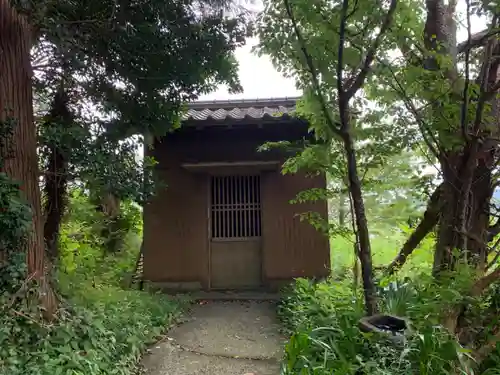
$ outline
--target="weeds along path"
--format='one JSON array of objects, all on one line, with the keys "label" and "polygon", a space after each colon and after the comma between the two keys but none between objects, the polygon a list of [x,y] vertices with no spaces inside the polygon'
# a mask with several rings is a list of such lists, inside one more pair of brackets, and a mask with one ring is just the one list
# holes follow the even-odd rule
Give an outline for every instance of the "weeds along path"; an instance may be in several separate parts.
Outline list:
[{"label": "weeds along path", "polygon": [[209,302],[205,304],[194,306],[187,318],[187,321],[171,330],[164,341],[152,347],[147,355],[143,358],[142,365],[147,375],[278,375],[284,339],[279,333],[279,325],[276,319],[276,311],[275,304],[268,302],[246,301],[236,302]]}]

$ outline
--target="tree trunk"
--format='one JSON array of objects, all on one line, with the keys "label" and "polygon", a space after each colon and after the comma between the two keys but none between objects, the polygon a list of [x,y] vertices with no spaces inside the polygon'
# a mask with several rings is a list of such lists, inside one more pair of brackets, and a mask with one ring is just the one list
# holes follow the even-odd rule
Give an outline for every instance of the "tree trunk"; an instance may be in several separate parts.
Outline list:
[{"label": "tree trunk", "polygon": [[45,261],[45,253],[39,183],[38,179],[39,175],[37,155],[37,142],[33,114],[32,81],[32,72],[30,58],[31,38],[32,30],[25,17],[17,13],[11,6],[9,0],[0,0],[0,120],[5,121],[14,120],[13,134],[8,143],[10,149],[2,156],[5,158],[4,171],[14,180],[19,182],[26,198],[31,207],[33,228],[28,239],[27,256],[28,272],[39,282],[41,289],[40,298],[47,317],[52,317],[57,306],[56,300],[47,277],[47,269]]},{"label": "tree trunk", "polygon": [[[500,69],[500,62],[491,57],[500,53],[500,44],[497,43],[491,55],[485,51],[482,69],[486,68],[485,75],[479,79],[485,81],[481,83],[481,94],[479,100],[486,100],[481,96],[488,91],[491,95],[490,106],[487,110],[478,105],[473,125],[480,137],[470,137],[458,151],[451,151],[441,157],[444,184],[443,197],[446,204],[442,217],[436,249],[433,269],[435,274],[444,269],[453,269],[457,260],[454,253],[458,253],[459,259],[466,259],[468,263],[477,267],[479,271],[485,271],[488,253],[490,209],[490,203],[494,188],[492,178],[492,171],[498,161],[498,143],[497,139],[500,132],[500,104],[496,94],[493,90],[498,86]],[[477,138],[482,138],[480,143]]]},{"label": "tree trunk", "polygon": [[[465,234],[462,227],[461,212],[460,195],[464,182],[460,177],[460,169],[456,166],[463,162],[461,157],[456,155],[448,157],[448,161],[443,166],[443,199],[445,203],[441,216],[434,260],[433,271],[435,275],[444,270],[454,270],[457,261],[464,260],[482,270],[486,267],[489,220],[489,205],[493,191],[491,171],[482,161],[475,169],[472,183],[466,203]],[[463,241],[464,236],[466,240],[464,245]]]},{"label": "tree trunk", "polygon": [[371,251],[371,247],[367,219],[362,194],[361,183],[357,171],[357,164],[353,141],[350,135],[343,133],[343,139],[347,162],[349,188],[352,199],[352,204],[354,212],[357,233],[359,241],[359,246],[358,255],[361,266],[361,274],[364,292],[366,309],[368,315],[373,315],[377,313],[378,309],[377,305],[375,284],[373,278],[373,269]]},{"label": "tree trunk", "polygon": [[[456,100],[461,109],[460,123],[452,124],[446,129],[440,130],[439,141],[440,158],[443,180],[443,195],[444,207],[441,214],[434,259],[433,272],[436,277],[442,270],[453,270],[459,260],[467,260],[468,263],[484,268],[487,255],[489,216],[489,202],[493,191],[491,172],[494,162],[494,154],[488,149],[487,144],[492,138],[497,138],[499,130],[497,100],[493,94],[491,113],[485,113],[485,103],[488,92],[496,87],[498,63],[492,56],[493,46],[485,48],[481,70],[477,81],[480,87],[476,105],[475,116],[469,116],[471,100],[470,95],[463,95],[469,81],[461,82],[457,66],[442,66],[434,55],[429,55],[424,65],[427,70],[434,71],[441,70],[449,80],[450,86],[453,90],[451,98]],[[424,32],[424,42],[428,51],[450,57],[457,62],[456,31],[454,20],[456,1],[446,3],[442,0],[426,0],[427,16]],[[433,102],[433,108],[437,122],[441,121],[442,111],[438,100]],[[462,144],[449,148],[450,136]],[[487,115],[493,119],[488,121]]]},{"label": "tree trunk", "polygon": [[[44,210],[46,218],[44,228],[44,236],[47,247],[48,253],[53,263],[57,261],[59,253],[58,248],[58,242],[61,222],[63,217],[67,198],[66,190],[68,181],[67,168],[68,163],[67,156],[67,152],[64,148],[70,146],[65,144],[64,138],[48,144],[48,158],[46,167],[44,191],[45,195],[45,206]],[[54,126],[67,128],[72,125],[73,120],[67,104],[68,99],[66,93],[61,89],[54,97],[51,110],[45,122],[45,126],[50,127]]]},{"label": "tree trunk", "polygon": [[103,197],[101,199],[100,208],[103,213],[106,220],[105,225],[102,229],[101,235],[104,241],[105,250],[110,253],[116,253],[121,250],[123,243],[123,236],[122,229],[119,222],[120,208],[120,199],[112,193],[108,193]]},{"label": "tree trunk", "polygon": [[344,227],[345,226],[346,212],[346,205],[345,207],[346,199],[345,194],[341,192],[339,195],[338,222],[338,223],[340,227]]}]

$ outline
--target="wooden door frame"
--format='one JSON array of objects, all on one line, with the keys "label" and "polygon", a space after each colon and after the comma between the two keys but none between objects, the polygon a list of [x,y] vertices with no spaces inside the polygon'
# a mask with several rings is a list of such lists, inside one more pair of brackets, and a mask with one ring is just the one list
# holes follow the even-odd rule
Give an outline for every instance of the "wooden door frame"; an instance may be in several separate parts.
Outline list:
[{"label": "wooden door frame", "polygon": [[[265,273],[263,247],[264,240],[262,227],[263,223],[262,218],[263,214],[262,185],[263,181],[262,177],[266,175],[268,170],[260,168],[251,167],[242,170],[241,168],[234,168],[234,173],[227,173],[227,170],[221,173],[222,168],[218,168],[213,170],[208,170],[204,172],[205,177],[207,200],[206,199],[207,205],[206,209],[207,215],[207,249],[206,253],[208,257],[207,266],[207,286],[209,291],[216,290],[225,290],[217,288],[215,290],[212,285],[212,205],[212,183],[211,179],[215,176],[220,176],[255,175],[259,175],[260,205],[260,215],[261,235],[259,239],[260,244],[259,248],[260,270],[260,287],[265,286]],[[238,239],[233,240],[238,242]]]},{"label": "wooden door frame", "polygon": [[207,205],[206,209],[207,214],[207,218],[206,222],[208,227],[207,232],[208,235],[206,240],[207,242],[207,287],[208,291],[212,290],[212,257],[211,240],[212,232],[211,234],[212,228],[211,230],[212,224],[211,210],[212,202],[212,186],[211,181],[212,175],[209,173],[205,173],[205,182],[207,187],[206,191],[207,197]]}]

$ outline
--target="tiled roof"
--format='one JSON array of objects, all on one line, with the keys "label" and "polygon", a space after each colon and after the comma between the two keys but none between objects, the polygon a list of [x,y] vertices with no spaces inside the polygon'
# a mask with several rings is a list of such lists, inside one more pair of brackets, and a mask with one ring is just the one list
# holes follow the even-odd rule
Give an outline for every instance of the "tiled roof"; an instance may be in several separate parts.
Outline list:
[{"label": "tiled roof", "polygon": [[290,117],[295,110],[297,98],[292,98],[265,99],[245,100],[207,101],[201,101],[188,104],[188,110],[183,117],[183,121],[204,121],[209,120],[216,121],[254,119],[280,119]]}]

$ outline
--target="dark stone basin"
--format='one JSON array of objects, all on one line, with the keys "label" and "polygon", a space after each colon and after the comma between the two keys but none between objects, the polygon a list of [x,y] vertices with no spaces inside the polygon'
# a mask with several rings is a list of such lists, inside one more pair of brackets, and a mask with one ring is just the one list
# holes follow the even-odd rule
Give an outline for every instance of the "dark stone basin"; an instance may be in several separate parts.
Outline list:
[{"label": "dark stone basin", "polygon": [[392,338],[398,337],[397,342],[401,341],[406,330],[409,328],[406,319],[397,316],[381,314],[377,314],[369,317],[365,317],[359,320],[359,327],[361,331],[365,332],[369,332],[382,334],[385,336],[394,337]]}]

